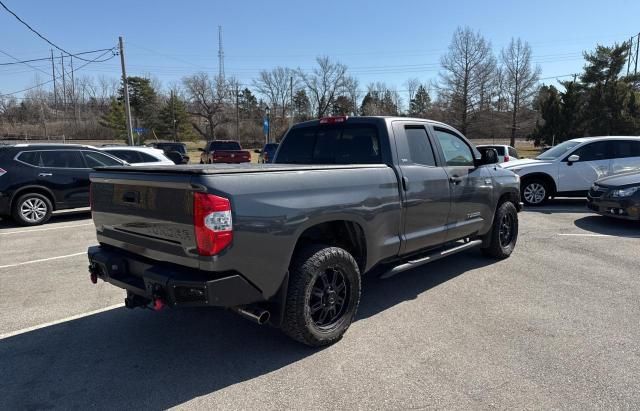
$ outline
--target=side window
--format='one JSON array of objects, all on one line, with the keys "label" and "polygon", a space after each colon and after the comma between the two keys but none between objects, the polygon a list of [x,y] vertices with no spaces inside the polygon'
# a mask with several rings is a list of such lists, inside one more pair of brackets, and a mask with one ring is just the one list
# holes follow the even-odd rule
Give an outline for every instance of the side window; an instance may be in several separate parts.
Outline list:
[{"label": "side window", "polygon": [[20,153],[16,160],[18,160],[24,163],[35,166],[42,166],[41,158],[40,153],[39,151],[30,151],[28,152],[24,152]]},{"label": "side window", "polygon": [[147,163],[152,162],[156,162],[160,161],[160,160],[146,153],[140,152],[136,153],[141,157],[140,162]]},{"label": "side window", "polygon": [[80,151],[54,150],[50,151],[40,151],[41,161],[41,166],[51,168],[85,168]]},{"label": "side window", "polygon": [[436,136],[442,148],[447,166],[474,166],[474,159],[472,150],[460,137],[448,131],[440,129],[435,129]]},{"label": "side window", "polygon": [[640,157],[640,141],[624,140],[619,140],[613,142],[615,148],[614,151],[614,158]]},{"label": "side window", "polygon": [[91,168],[106,166],[117,166],[122,164],[116,160],[104,154],[90,151],[84,151],[83,153],[88,167]]},{"label": "side window", "polygon": [[610,157],[608,154],[608,148],[609,144],[605,141],[596,142],[590,143],[579,148],[571,154],[579,155],[580,159],[579,162],[586,161],[596,161],[609,159]]},{"label": "side window", "polygon": [[137,152],[136,151],[128,150],[109,150],[108,152],[113,155],[119,158],[128,162],[129,163],[136,163],[141,162],[140,157],[139,157]]},{"label": "side window", "polygon": [[410,160],[415,164],[430,166],[436,166],[436,163],[433,150],[425,128],[420,126],[405,126],[405,131],[408,147]]}]

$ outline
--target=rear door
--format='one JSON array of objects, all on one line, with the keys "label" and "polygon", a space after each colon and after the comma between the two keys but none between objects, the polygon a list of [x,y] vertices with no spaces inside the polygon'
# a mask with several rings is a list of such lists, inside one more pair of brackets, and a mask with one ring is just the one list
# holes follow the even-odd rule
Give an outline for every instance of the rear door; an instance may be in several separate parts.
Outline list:
[{"label": "rear door", "polygon": [[640,171],[640,141],[636,140],[615,140],[612,142],[614,150],[610,173],[615,174]]},{"label": "rear door", "polygon": [[441,127],[433,127],[433,133],[440,149],[441,156],[448,179],[451,192],[451,209],[448,220],[447,240],[454,240],[469,236],[477,232],[493,218],[492,200],[493,188],[493,178],[486,167],[475,167],[474,152],[469,143],[462,137],[452,130]]},{"label": "rear door", "polygon": [[81,154],[79,150],[41,150],[39,153],[39,164],[36,176],[39,184],[48,188],[53,192],[58,207],[66,207],[70,208],[79,207],[84,207],[89,205],[88,197],[89,189],[89,171],[85,165]]},{"label": "rear door", "polygon": [[[605,177],[610,174],[611,163],[611,159],[613,155],[613,146],[610,141],[597,141],[582,145],[572,152],[567,154],[559,163],[558,168],[558,191],[563,192],[576,192],[587,191],[597,179]],[[579,155],[579,160],[575,162],[569,162],[568,159],[571,155]]]},{"label": "rear door", "polygon": [[401,254],[411,253],[426,248],[441,244],[446,238],[446,228],[450,207],[450,186],[447,173],[436,158],[432,140],[428,136],[426,124],[413,122],[397,121],[393,125],[401,180],[403,208],[403,235],[404,239]]}]

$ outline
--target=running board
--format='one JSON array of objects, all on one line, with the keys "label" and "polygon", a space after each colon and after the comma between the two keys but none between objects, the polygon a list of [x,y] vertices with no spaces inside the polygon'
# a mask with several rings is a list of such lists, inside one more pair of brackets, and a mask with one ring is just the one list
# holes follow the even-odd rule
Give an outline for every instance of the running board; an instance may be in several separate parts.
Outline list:
[{"label": "running board", "polygon": [[438,260],[444,257],[464,251],[482,244],[482,240],[479,239],[470,241],[452,248],[432,252],[421,258],[408,261],[393,268],[379,277],[382,279],[389,278],[407,270]]}]

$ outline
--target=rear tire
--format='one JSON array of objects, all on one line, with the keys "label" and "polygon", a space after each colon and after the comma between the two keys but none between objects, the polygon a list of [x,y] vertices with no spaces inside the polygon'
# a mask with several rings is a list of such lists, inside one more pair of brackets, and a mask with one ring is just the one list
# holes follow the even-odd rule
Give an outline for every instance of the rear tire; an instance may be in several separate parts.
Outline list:
[{"label": "rear tire", "polygon": [[53,209],[51,202],[46,196],[36,193],[29,193],[20,196],[13,205],[12,212],[12,216],[15,222],[23,226],[33,226],[43,224],[47,222],[50,219]]},{"label": "rear tire", "polygon": [[551,195],[549,184],[544,181],[539,179],[530,179],[523,182],[521,190],[521,197],[524,203],[529,206],[538,206],[544,204]]},{"label": "rear tire", "polygon": [[295,340],[307,345],[316,347],[330,345],[340,340],[354,319],[360,301],[360,271],[354,258],[342,248],[316,245],[304,248],[294,259],[290,268],[290,277],[282,328],[284,333]]},{"label": "rear tire", "polygon": [[518,233],[518,215],[517,210],[514,204],[510,202],[505,202],[500,205],[496,211],[492,227],[486,238],[482,251],[485,256],[500,259],[508,258],[514,250],[517,241]]}]

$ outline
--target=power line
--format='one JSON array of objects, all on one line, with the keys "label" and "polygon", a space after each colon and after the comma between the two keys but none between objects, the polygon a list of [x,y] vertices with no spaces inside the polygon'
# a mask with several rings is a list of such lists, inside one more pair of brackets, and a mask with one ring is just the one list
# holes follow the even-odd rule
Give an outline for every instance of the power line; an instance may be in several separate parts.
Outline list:
[{"label": "power line", "polygon": [[0,0],[0,6],[3,8],[31,31],[43,40],[58,50],[70,56],[74,56],[80,60],[87,62],[95,62],[92,60],[86,59],[78,56],[78,54],[74,54],[67,51],[61,47],[57,45],[48,39],[32,27],[25,21],[22,19],[14,12],[10,9]]},{"label": "power line", "polygon": [[[21,93],[38,88],[44,85],[54,82],[54,80],[61,80],[64,76],[59,76],[52,79],[35,85],[24,89],[8,93],[0,94],[0,96],[9,96]],[[75,69],[75,71],[78,71],[92,63],[98,63],[107,61],[115,57],[118,54],[113,53],[111,57],[105,59],[99,60],[110,51],[113,51],[110,49],[104,53],[97,57],[93,60],[89,60],[84,64]]]},{"label": "power line", "polygon": [[28,61],[21,61],[12,55],[2,50],[0,50],[0,54],[1,53],[15,60],[16,60],[16,62],[8,63],[0,63],[0,65],[18,64],[22,64],[47,75],[48,76],[50,76],[50,74],[39,68],[35,66],[28,64],[29,62],[36,61],[40,61],[43,59],[39,59]]},{"label": "power line", "polygon": [[[48,57],[39,58],[24,60],[20,60],[6,52],[0,50],[0,52],[17,61],[14,62],[4,62],[0,63],[0,66],[7,66],[11,65],[24,64],[32,62],[43,61],[48,61],[52,58]],[[109,51],[114,50],[114,48],[110,48],[106,49],[100,49],[82,52],[77,53],[73,55],[74,57],[80,55],[92,54],[100,52]],[[33,68],[35,67],[29,66]]]}]

